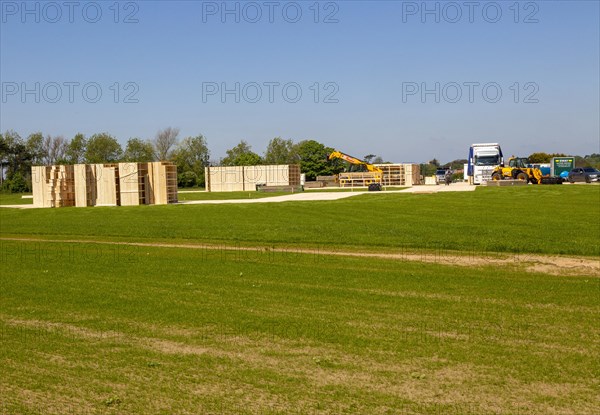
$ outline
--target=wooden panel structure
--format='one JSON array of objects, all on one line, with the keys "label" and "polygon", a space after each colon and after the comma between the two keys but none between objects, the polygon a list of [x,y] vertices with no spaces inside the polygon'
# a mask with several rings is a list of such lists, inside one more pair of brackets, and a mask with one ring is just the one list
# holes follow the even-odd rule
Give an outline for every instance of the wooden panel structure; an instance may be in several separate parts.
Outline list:
[{"label": "wooden panel structure", "polygon": [[382,186],[411,186],[420,184],[420,168],[418,164],[410,164],[405,163],[401,164],[376,164],[375,166],[383,170]]},{"label": "wooden panel structure", "polygon": [[148,163],[119,163],[119,176],[120,206],[134,206],[146,204],[146,200],[147,196],[146,191],[149,182],[148,175]]},{"label": "wooden panel structure", "polygon": [[46,205],[46,199],[45,195],[47,191],[46,188],[47,187],[46,180],[46,166],[32,166],[32,185],[33,201],[34,207],[51,207],[48,205]]},{"label": "wooden panel structure", "polygon": [[74,167],[75,177],[75,206],[80,207],[95,206],[97,199],[97,186],[96,184],[97,178],[95,165],[76,164]]},{"label": "wooden panel structure", "polygon": [[61,166],[32,166],[32,182],[34,202],[34,207],[66,207],[75,205],[75,183],[74,170],[73,166],[59,165]]},{"label": "wooden panel structure", "polygon": [[93,205],[98,206],[119,206],[120,202],[119,187],[119,175],[118,164],[94,164],[95,171],[96,185],[96,198]]},{"label": "wooden panel structure", "polygon": [[154,162],[148,163],[147,172],[148,181],[146,202],[149,204],[155,204],[159,205],[166,204],[177,203],[178,199],[177,192],[177,167],[175,164],[168,162]]},{"label": "wooden panel structure", "polygon": [[169,162],[146,163],[93,164],[89,165],[80,164],[68,166],[32,166],[33,199],[35,207],[54,207],[75,206],[79,207],[94,206],[127,206],[149,204],[158,204],[177,203],[177,166]]},{"label": "wooden panel structure", "polygon": [[206,190],[210,192],[223,192],[244,191],[244,168],[240,166],[229,166],[227,167],[206,167],[205,170]]},{"label": "wooden panel structure", "polygon": [[205,168],[206,186],[206,190],[212,192],[257,191],[257,185],[268,186],[300,186],[301,175],[299,165],[261,165],[259,166],[237,166],[209,167]]}]

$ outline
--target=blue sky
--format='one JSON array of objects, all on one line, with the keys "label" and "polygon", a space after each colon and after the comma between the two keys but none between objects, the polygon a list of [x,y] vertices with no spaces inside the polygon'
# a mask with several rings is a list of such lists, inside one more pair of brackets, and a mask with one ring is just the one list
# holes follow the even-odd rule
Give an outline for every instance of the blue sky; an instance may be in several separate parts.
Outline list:
[{"label": "blue sky", "polygon": [[[216,161],[243,138],[262,154],[270,138],[314,139],[359,157],[372,153],[391,161],[427,161],[434,157],[444,161],[466,157],[471,142],[500,142],[506,154],[525,155],[538,151],[584,154],[600,152],[599,1],[587,1],[496,2],[475,2],[470,11],[466,2],[426,2],[427,14],[423,2],[369,1],[309,2],[245,2],[157,1],[120,2],[116,16],[114,2],[75,2],[72,11],[62,3],[29,2],[24,15],[22,2],[2,1],[0,40],[0,74],[2,86],[1,130],[14,129],[24,137],[35,131],[70,137],[79,132],[89,135],[99,132],[111,132],[124,145],[129,137],[152,138],[159,129],[169,126],[180,127],[181,137],[204,134]],[[233,92],[221,96],[222,87],[235,92],[238,84],[239,97]],[[421,89],[436,90],[440,91],[422,95]],[[40,91],[22,95],[23,89],[36,90]],[[234,11],[223,16],[224,8]]]}]

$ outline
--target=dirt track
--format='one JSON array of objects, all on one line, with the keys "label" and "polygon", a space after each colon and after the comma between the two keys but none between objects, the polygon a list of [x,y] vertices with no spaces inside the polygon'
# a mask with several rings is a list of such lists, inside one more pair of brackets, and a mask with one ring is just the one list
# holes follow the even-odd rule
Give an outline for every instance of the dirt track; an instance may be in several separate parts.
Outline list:
[{"label": "dirt track", "polygon": [[341,251],[325,248],[280,248],[261,246],[246,246],[203,244],[154,243],[138,242],[125,242],[90,240],[52,240],[29,238],[0,238],[1,241],[64,243],[118,245],[144,247],[152,247],[230,251],[255,252],[263,252],[273,254],[298,254],[374,258],[402,261],[433,263],[458,266],[475,267],[490,266],[515,267],[528,272],[537,272],[555,275],[571,275],[595,277],[600,277],[600,258],[596,258],[557,256],[550,256],[534,254],[498,253],[489,252],[482,254],[466,253],[447,251],[433,251],[389,252],[383,253],[360,251]]}]

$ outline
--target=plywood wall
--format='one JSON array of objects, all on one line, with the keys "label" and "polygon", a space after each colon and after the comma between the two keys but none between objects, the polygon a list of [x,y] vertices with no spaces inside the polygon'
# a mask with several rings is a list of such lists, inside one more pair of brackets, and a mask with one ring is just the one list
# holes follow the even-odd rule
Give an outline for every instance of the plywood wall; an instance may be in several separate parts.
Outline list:
[{"label": "plywood wall", "polygon": [[206,187],[207,191],[216,192],[249,191],[256,191],[257,185],[276,186],[281,186],[300,185],[300,165],[261,165],[259,166],[237,166],[209,167],[205,168]]}]

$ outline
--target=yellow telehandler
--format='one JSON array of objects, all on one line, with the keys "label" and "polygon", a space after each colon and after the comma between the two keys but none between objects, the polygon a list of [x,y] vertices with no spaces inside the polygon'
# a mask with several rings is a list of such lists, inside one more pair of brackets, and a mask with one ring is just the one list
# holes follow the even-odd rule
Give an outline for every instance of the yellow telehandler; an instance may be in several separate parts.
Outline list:
[{"label": "yellow telehandler", "polygon": [[528,159],[525,158],[511,157],[507,168],[503,165],[495,168],[490,178],[495,181],[508,179],[519,180],[530,182],[533,184],[562,184],[563,179],[559,177],[544,176],[540,169],[532,167],[527,167]]},{"label": "yellow telehandler", "polygon": [[[339,179],[342,185],[347,181],[356,183],[359,182],[360,184],[368,186],[368,191],[381,191],[382,187],[383,171],[379,168],[362,160],[336,150],[326,156],[328,160],[339,159],[345,160],[352,165],[356,166],[355,172],[350,172],[345,174],[349,178]],[[361,176],[353,179],[353,175]],[[368,172],[365,174],[361,174],[358,172]]]}]

